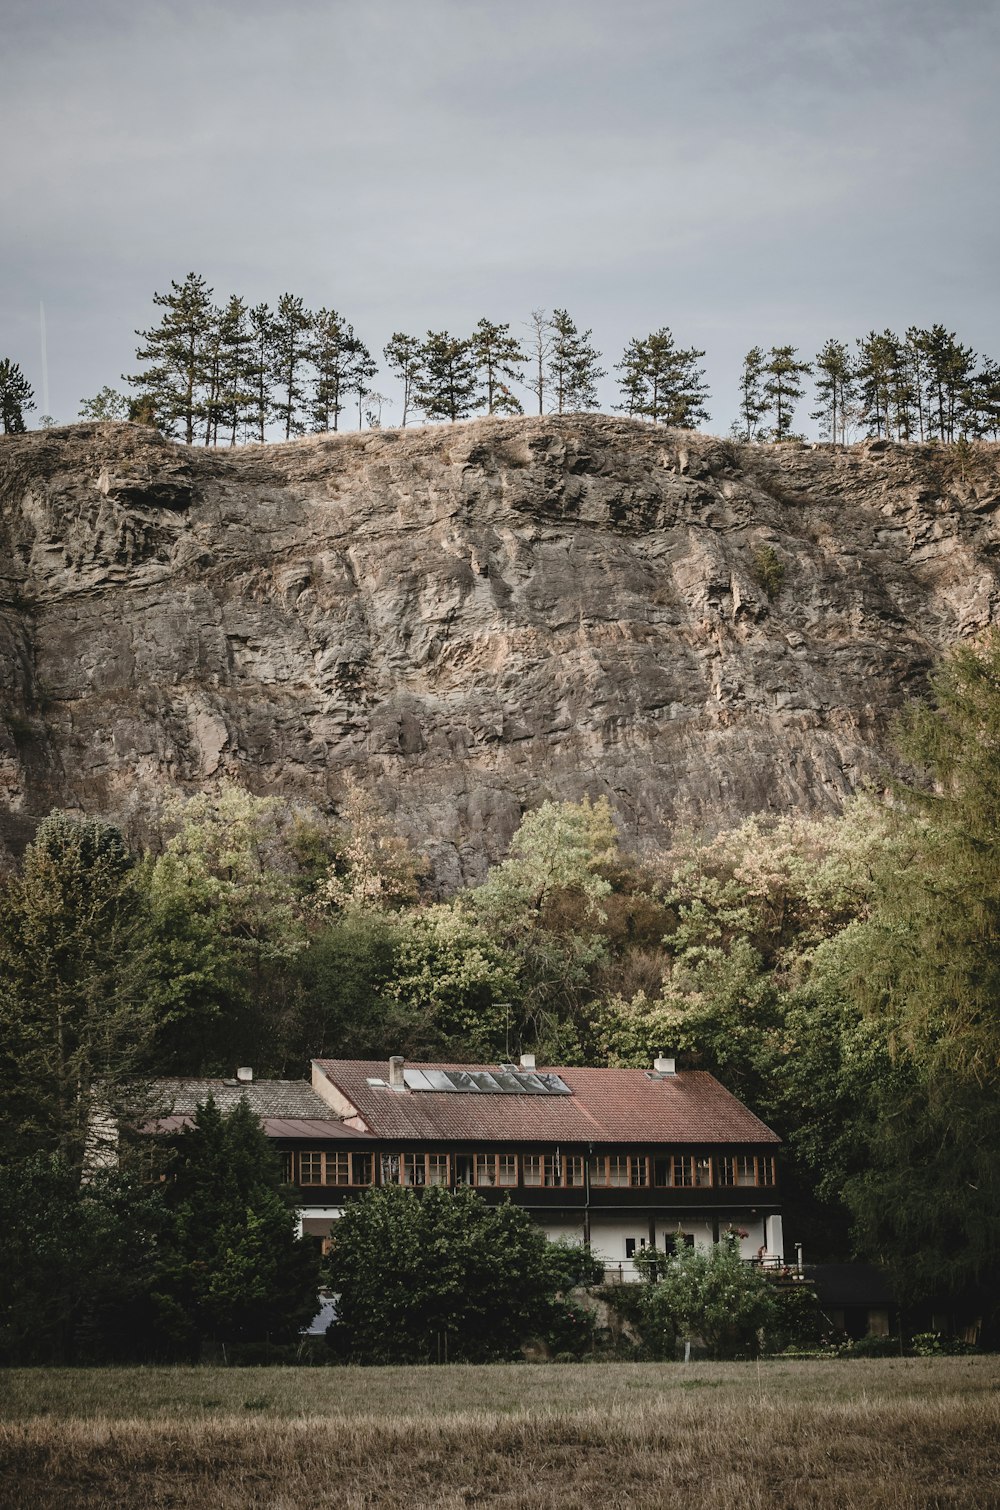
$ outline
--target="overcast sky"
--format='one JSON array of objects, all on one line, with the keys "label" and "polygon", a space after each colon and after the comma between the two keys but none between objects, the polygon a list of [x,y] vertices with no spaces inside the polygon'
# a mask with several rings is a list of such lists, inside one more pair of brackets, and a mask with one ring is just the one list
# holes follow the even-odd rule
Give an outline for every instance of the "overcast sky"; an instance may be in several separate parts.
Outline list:
[{"label": "overcast sky", "polygon": [[[46,307],[51,414],[72,421],[82,399],[134,368],[134,329],[154,323],[151,294],[195,269],[217,292],[273,302],[286,289],[342,312],[377,353],[393,330],[467,333],[482,314],[517,325],[536,306],[564,306],[614,364],[628,338],[668,324],[680,343],[706,349],[713,431],[727,432],[735,412],[738,366],[750,345],[792,342],[810,357],[829,335],[850,341],[870,329],[942,321],[978,350],[999,358],[1000,4],[993,0],[420,0],[0,0],[0,126],[5,147],[0,186],[0,353],[21,363],[43,405],[38,303]],[[606,380],[604,407],[617,397]]]}]

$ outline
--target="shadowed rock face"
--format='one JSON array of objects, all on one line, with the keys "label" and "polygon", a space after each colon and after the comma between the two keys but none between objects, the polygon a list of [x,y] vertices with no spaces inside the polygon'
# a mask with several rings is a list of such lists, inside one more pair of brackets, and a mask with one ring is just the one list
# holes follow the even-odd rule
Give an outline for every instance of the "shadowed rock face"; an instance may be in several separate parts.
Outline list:
[{"label": "shadowed rock face", "polygon": [[[994,446],[963,460],[931,448],[864,445],[842,453],[791,446],[749,447],[589,414],[325,437],[233,451],[188,450],[131,425],[85,425],[0,439],[0,779],[7,844],[17,846],[53,805],[117,816],[137,825],[170,789],[194,790],[229,774],[253,787],[335,808],[350,770],[433,858],[443,887],[478,878],[505,847],[524,809],[544,799],[607,795],[633,846],[661,845],[675,825],[716,830],[753,811],[834,811],[862,779],[880,778],[890,717],[944,646],[974,634],[997,617],[1000,457]],[[770,600],[760,581],[763,548],[772,550],[784,578]]]}]

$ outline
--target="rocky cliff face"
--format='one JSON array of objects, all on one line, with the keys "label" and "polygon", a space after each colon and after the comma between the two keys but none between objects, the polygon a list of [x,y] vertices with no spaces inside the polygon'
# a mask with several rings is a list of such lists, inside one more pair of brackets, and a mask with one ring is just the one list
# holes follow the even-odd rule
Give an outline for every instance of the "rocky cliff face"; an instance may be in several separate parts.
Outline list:
[{"label": "rocky cliff face", "polygon": [[753,811],[834,810],[859,782],[883,771],[890,716],[943,648],[994,621],[1000,596],[1000,457],[995,447],[961,458],[935,449],[868,444],[848,450],[742,446],[607,417],[564,416],[325,437],[233,451],[187,450],[135,426],[87,425],[0,439],[0,787],[7,844],[15,847],[53,805],[141,820],[169,789],[193,790],[231,774],[253,787],[335,807],[351,770],[434,859],[443,886],[477,878],[506,845],[523,809],[544,799],[607,795],[634,846],[661,844],[675,824],[718,829]]}]

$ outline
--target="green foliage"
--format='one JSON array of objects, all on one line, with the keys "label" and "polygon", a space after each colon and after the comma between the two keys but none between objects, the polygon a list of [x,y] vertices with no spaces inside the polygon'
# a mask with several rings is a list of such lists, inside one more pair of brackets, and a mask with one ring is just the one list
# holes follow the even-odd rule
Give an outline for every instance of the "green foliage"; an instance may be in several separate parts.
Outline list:
[{"label": "green foliage", "polygon": [[294,984],[293,964],[307,943],[304,903],[297,884],[303,830],[293,811],[278,799],[256,798],[239,787],[227,785],[168,807],[164,822],[174,829],[161,854],[145,868],[156,970],[157,1060],[160,1072],[170,1069],[191,1073],[232,1070],[234,1055],[258,1063],[278,1056],[284,1017],[295,1009],[287,997]]},{"label": "green foliage", "polygon": [[786,572],[786,565],[771,546],[766,544],[755,548],[752,557],[756,575],[768,598],[773,600],[779,594]]},{"label": "green foliage", "polygon": [[795,404],[803,394],[802,379],[812,371],[809,364],[798,361],[796,348],[790,345],[772,346],[762,370],[766,379],[762,394],[774,419],[771,435],[774,440],[781,441],[792,436],[792,425]]},{"label": "green foliage", "polygon": [[85,420],[104,422],[110,421],[123,422],[130,418],[130,409],[129,400],[121,393],[105,384],[95,396],[80,403],[79,418]]},{"label": "green foliage", "polygon": [[555,309],[540,336],[544,341],[544,353],[547,359],[546,373],[548,390],[554,402],[555,411],[561,413],[595,409],[598,405],[596,383],[607,373],[599,367],[600,355],[592,346],[590,329],[581,333],[565,309]]},{"label": "green foliage", "polygon": [[470,1189],[452,1193],[434,1186],[419,1195],[397,1186],[385,1186],[352,1201],[335,1227],[330,1265],[332,1287],[337,1294],[337,1319],[328,1335],[339,1356],[360,1363],[458,1361],[475,1362],[517,1357],[523,1340],[566,1327],[562,1290],[593,1270],[586,1253],[570,1253],[564,1245],[550,1244],[528,1214],[507,1202],[493,1207]]},{"label": "green foliage", "polygon": [[685,1246],[656,1264],[656,1281],[641,1286],[638,1317],[646,1343],[661,1356],[672,1357],[678,1341],[700,1341],[715,1358],[724,1358],[759,1351],[761,1332],[777,1323],[778,1312],[771,1285],[759,1270],[742,1262],[736,1242],[722,1242],[705,1251]]},{"label": "green foliage", "polygon": [[0,1138],[9,1151],[57,1151],[70,1167],[81,1168],[95,1111],[112,1110],[132,1093],[153,1033],[149,992],[152,967],[147,946],[143,898],[125,841],[117,827],[54,813],[42,821],[25,855],[21,874],[7,882],[0,920]]},{"label": "green foliage", "polygon": [[175,1355],[197,1357],[205,1345],[292,1340],[315,1314],[320,1272],[316,1245],[295,1235],[296,1216],[282,1193],[276,1157],[258,1122],[244,1100],[225,1117],[209,1097],[177,1140],[163,1192],[168,1224],[150,1293],[154,1332],[160,1347]]},{"label": "green foliage", "polygon": [[471,338],[471,346],[485,389],[485,399],[488,413],[519,414],[523,412],[522,406],[510,389],[510,382],[523,382],[523,374],[518,370],[527,358],[517,339],[511,335],[509,324],[496,324],[483,317],[478,323]]},{"label": "green foliage", "polygon": [[164,1226],[158,1191],[144,1191],[110,1170],[81,1185],[78,1173],[57,1156],[36,1155],[24,1160],[7,1160],[0,1164],[0,1363],[12,1364],[101,1361],[134,1357],[141,1348],[147,1322],[146,1298],[155,1270],[157,1243]]},{"label": "green foliage", "polygon": [[633,338],[616,369],[623,374],[620,380],[624,401],[620,406],[630,414],[648,418],[653,422],[691,429],[710,418],[704,403],[708,392],[703,369],[698,364],[705,353],[699,350],[677,348],[670,330],[664,326],[641,340]]},{"label": "green foliage", "polygon": [[769,411],[769,402],[765,395],[762,381],[765,373],[765,356],[761,347],[756,346],[745,356],[740,378],[740,414],[733,431],[737,438],[749,442],[760,438],[761,423]]},{"label": "green foliage", "polygon": [[926,783],[897,789],[897,842],[905,861],[880,865],[870,917],[844,938],[843,969],[886,1070],[870,1088],[864,1160],[846,1188],[864,1248],[893,1266],[898,1284],[909,1297],[995,1284],[1000,1268],[1000,1145],[996,1109],[1000,1080],[1000,956],[995,945],[1000,921],[1000,636],[993,630],[978,645],[955,648],[932,681],[932,702],[913,706],[901,732],[902,748],[923,771]]},{"label": "green foliage", "polygon": [[446,331],[436,332],[429,331],[421,349],[420,367],[416,375],[414,399],[416,405],[428,419],[457,420],[467,417],[483,404],[479,388],[479,365],[471,340],[455,338]]},{"label": "green foliage", "polygon": [[0,419],[4,433],[24,433],[26,429],[24,413],[34,408],[33,389],[17,363],[12,362],[8,357],[0,360]]}]

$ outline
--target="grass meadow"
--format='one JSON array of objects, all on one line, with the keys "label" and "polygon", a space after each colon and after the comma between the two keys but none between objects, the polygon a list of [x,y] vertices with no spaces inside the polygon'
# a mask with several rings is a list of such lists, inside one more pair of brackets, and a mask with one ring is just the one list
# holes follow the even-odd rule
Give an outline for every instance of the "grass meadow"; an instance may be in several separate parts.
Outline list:
[{"label": "grass meadow", "polygon": [[237,1368],[25,1369],[0,1372],[0,1506],[39,1510],[77,1506],[161,1510],[293,1510],[488,1506],[514,1510],[635,1510],[678,1504],[689,1510],[772,1510],[776,1507],[877,1510],[881,1507],[1000,1506],[1000,1357],[806,1362],[775,1359],[760,1364],[621,1364],[411,1368]]}]

